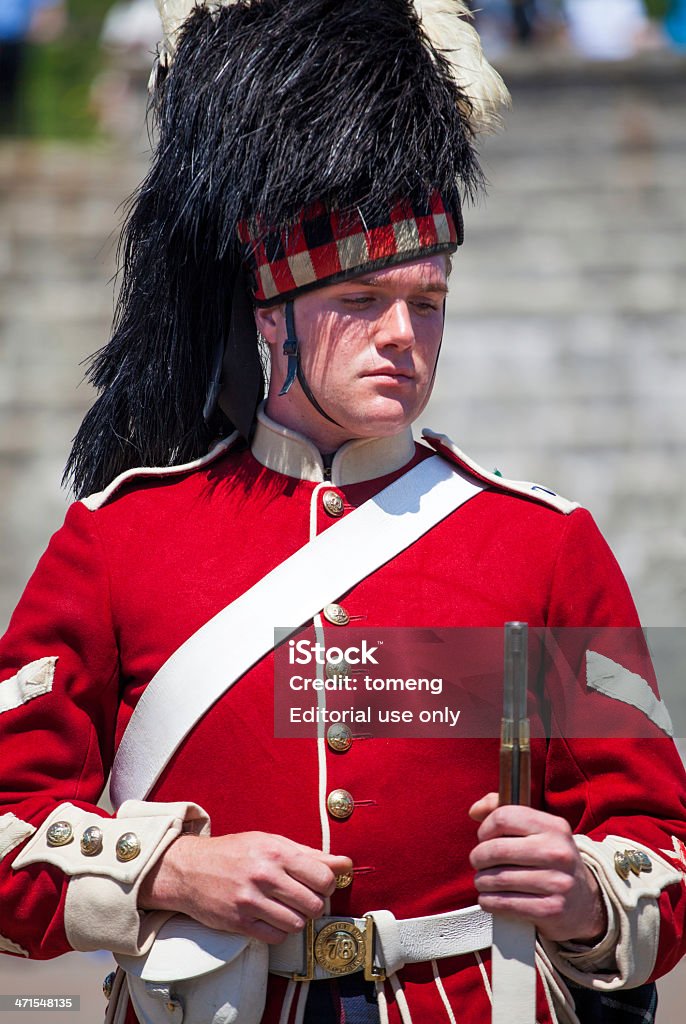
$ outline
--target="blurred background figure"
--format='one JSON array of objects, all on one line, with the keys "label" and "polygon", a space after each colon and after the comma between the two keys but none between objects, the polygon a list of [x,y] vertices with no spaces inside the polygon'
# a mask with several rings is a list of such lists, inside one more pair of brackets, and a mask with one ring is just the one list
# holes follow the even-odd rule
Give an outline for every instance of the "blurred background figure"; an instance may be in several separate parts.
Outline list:
[{"label": "blurred background figure", "polygon": [[651,24],[643,0],[566,0],[564,6],[569,28],[570,39],[573,46],[582,56],[592,59],[617,60],[626,59],[652,44]]},{"label": "blurred background figure", "polygon": [[532,38],[536,21],[537,11],[537,6],[535,0],[512,0],[511,7],[512,7],[513,23],[514,28],[517,39],[522,43],[526,43]]},{"label": "blurred background figure", "polygon": [[664,21],[664,27],[668,38],[675,48],[682,51],[686,51],[686,0],[667,0],[667,10]]},{"label": "blurred background figure", "polygon": [[27,44],[31,41],[39,43],[51,42],[61,34],[66,22],[66,8],[63,0],[1,0],[0,5],[0,131],[13,132],[19,128],[21,117],[21,92]]},{"label": "blurred background figure", "polygon": [[506,53],[514,47],[545,46],[559,44],[564,28],[564,19],[560,0],[483,0],[471,4],[480,35],[484,41],[484,48],[491,59]]},{"label": "blurred background figure", "polygon": [[686,0],[482,0],[471,5],[488,57],[495,59],[526,49],[539,53],[556,52],[591,60],[617,60],[628,59],[643,52],[669,48],[686,49]]}]

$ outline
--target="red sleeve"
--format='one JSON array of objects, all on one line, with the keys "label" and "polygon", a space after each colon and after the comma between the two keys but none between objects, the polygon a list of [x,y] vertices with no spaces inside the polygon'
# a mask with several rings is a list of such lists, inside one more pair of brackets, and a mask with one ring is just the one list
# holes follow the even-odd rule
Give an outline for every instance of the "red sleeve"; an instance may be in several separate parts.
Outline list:
[{"label": "red sleeve", "polygon": [[67,880],[58,868],[40,863],[14,872],[11,865],[27,839],[15,844],[27,825],[39,826],[56,806],[67,801],[95,812],[112,759],[118,691],[118,655],[110,608],[108,573],[93,514],[77,503],[69,511],[64,525],[53,537],[23,595],[0,646],[0,894],[2,913],[0,948],[10,951],[15,945],[36,959],[51,958],[69,950],[62,919]]},{"label": "red sleeve", "polygon": [[[660,921],[659,949],[653,978],[669,971],[686,951],[685,921],[686,911],[686,826],[686,775],[673,741],[643,711],[612,696],[593,693],[589,707],[597,709],[585,723],[572,720],[570,729],[560,728],[549,744],[545,784],[546,809],[567,819],[574,831],[599,841],[612,834],[645,845],[681,872],[681,881],[667,886],[659,897]],[[549,601],[549,626],[569,629],[572,648],[576,648],[576,672],[580,688],[588,688],[589,656],[610,666],[619,666],[612,684],[620,695],[623,681],[639,676],[659,700],[657,684],[629,589],[614,557],[588,512],[580,510],[570,514],[556,565]]]}]

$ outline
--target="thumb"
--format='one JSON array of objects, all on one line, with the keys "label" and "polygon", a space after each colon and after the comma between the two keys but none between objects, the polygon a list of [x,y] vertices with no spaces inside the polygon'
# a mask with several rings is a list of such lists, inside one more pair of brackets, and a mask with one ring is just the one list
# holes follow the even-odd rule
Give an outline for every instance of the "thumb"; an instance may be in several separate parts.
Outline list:
[{"label": "thumb", "polygon": [[344,855],[337,855],[325,854],[322,858],[328,867],[336,874],[344,874],[353,870],[353,863],[352,859]]},{"label": "thumb", "polygon": [[491,792],[475,802],[469,809],[469,817],[480,823],[484,821],[488,815],[498,807],[499,803],[499,797],[497,793]]}]

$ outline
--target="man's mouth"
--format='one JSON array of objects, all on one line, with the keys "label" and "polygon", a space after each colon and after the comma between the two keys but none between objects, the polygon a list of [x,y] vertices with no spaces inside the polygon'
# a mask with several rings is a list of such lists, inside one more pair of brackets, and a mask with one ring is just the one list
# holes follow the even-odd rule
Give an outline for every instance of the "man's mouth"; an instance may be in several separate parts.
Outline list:
[{"label": "man's mouth", "polygon": [[414,379],[415,375],[414,371],[410,369],[402,369],[391,366],[374,369],[365,375],[371,377],[396,378],[400,380],[409,380]]}]

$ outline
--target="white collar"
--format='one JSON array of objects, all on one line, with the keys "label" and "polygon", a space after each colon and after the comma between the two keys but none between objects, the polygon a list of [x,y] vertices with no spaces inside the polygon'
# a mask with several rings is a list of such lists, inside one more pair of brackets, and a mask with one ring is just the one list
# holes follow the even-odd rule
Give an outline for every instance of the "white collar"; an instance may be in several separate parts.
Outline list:
[{"label": "white collar", "polygon": [[354,439],[345,443],[336,451],[331,464],[330,476],[326,475],[323,457],[314,444],[305,436],[281,425],[269,417],[262,406],[258,409],[256,430],[251,445],[252,454],[258,462],[267,468],[290,477],[316,482],[329,479],[334,486],[344,486],[376,478],[393,472],[401,468],[411,460],[415,451],[412,433],[409,427],[400,433],[387,437]]}]

